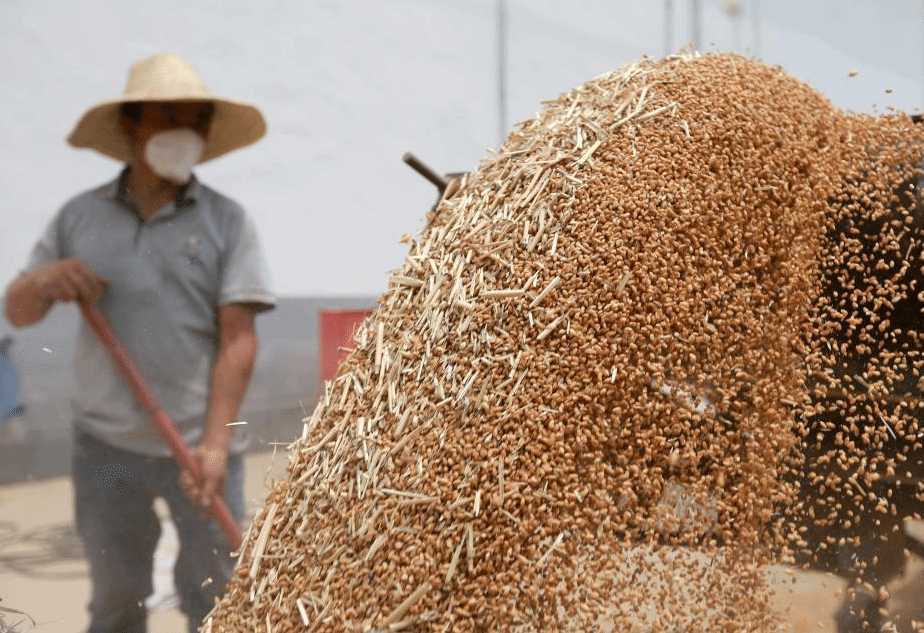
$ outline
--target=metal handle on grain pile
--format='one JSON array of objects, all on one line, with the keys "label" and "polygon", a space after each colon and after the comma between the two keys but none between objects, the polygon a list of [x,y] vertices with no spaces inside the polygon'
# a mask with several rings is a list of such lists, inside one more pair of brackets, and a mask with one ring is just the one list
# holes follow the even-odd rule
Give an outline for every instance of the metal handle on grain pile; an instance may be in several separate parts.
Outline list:
[{"label": "metal handle on grain pile", "polygon": [[447,179],[441,176],[408,151],[403,157],[403,161],[420,174],[436,186],[441,194],[445,191],[449,183]]},{"label": "metal handle on grain pile", "polygon": [[[82,302],[81,307],[85,318],[97,335],[135,395],[138,401],[147,412],[179,465],[190,471],[197,482],[201,482],[202,476],[198,463],[186,445],[169,415],[164,409],[98,307]],[[242,535],[237,523],[221,497],[217,496],[208,511],[218,523],[232,549],[238,550],[242,542]]]}]

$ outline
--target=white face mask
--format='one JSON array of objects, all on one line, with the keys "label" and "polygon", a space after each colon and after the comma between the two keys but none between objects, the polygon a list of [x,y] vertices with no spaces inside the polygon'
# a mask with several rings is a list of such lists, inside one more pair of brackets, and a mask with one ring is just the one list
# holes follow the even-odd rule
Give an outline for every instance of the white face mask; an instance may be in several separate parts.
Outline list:
[{"label": "white face mask", "polygon": [[149,138],[145,146],[144,153],[145,160],[153,172],[159,176],[176,184],[184,184],[189,180],[194,166],[199,162],[205,147],[205,141],[201,135],[188,128],[181,128],[154,134]]}]

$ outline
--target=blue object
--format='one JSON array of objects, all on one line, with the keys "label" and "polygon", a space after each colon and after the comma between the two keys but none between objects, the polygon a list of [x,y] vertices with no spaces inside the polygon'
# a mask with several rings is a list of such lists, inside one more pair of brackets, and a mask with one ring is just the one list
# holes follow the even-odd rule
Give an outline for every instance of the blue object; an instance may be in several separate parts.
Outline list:
[{"label": "blue object", "polygon": [[5,335],[0,342],[0,429],[9,418],[23,414],[24,409],[19,402],[19,380],[16,368],[9,354],[9,350],[13,340],[11,335]]}]

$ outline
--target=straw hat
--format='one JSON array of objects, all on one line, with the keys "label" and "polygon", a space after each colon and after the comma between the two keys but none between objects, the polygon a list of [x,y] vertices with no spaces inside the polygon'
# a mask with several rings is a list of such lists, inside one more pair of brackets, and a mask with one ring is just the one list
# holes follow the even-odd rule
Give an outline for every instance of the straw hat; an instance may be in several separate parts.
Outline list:
[{"label": "straw hat", "polygon": [[119,111],[121,104],[128,102],[159,101],[208,101],[215,104],[215,110],[205,147],[200,163],[254,143],[265,134],[266,124],[261,112],[251,104],[220,97],[210,93],[191,65],[179,56],[171,54],[161,54],[136,62],[130,69],[124,93],[120,97],[103,102],[91,108],[85,113],[67,139],[73,147],[90,148],[123,162],[128,162],[132,157],[129,139],[120,126]]}]

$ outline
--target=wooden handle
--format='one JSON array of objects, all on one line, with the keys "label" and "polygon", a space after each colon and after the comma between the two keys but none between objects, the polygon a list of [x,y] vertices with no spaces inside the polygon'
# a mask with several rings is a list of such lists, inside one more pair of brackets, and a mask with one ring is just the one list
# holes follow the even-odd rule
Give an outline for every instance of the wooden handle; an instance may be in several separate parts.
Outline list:
[{"label": "wooden handle", "polygon": [[408,151],[403,157],[403,161],[420,174],[436,186],[441,194],[445,191],[449,183],[447,179],[441,176]]},{"label": "wooden handle", "polygon": [[[146,411],[181,468],[190,471],[197,482],[201,484],[202,474],[197,461],[189,450],[172,420],[163,408],[106,319],[98,307],[82,302],[81,307],[86,320],[95,332],[134,394],[137,400]],[[239,526],[221,497],[217,495],[208,510],[210,514],[219,524],[232,550],[237,551],[242,543],[242,535]]]}]

